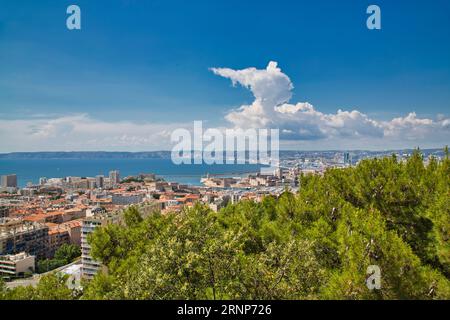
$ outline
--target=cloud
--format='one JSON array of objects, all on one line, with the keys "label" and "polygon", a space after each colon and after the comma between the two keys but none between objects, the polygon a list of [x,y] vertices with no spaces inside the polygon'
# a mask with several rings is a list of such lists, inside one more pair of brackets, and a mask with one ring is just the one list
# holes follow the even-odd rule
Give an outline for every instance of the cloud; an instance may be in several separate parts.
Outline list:
[{"label": "cloud", "polygon": [[0,151],[58,151],[125,150],[135,151],[150,150],[161,150],[166,149],[170,142],[170,135],[174,129],[192,124],[157,124],[146,122],[140,123],[128,121],[120,121],[110,122],[94,119],[86,114],[79,114],[52,118],[38,118],[14,120],[0,120]]},{"label": "cloud", "polygon": [[273,107],[289,101],[291,99],[293,86],[288,76],[281,72],[276,62],[270,62],[265,70],[260,70],[253,68],[249,68],[241,70],[234,70],[227,68],[212,68],[211,70],[217,75],[230,79],[235,87],[238,83],[247,88],[254,94],[255,100],[252,105],[245,105],[227,115],[226,119],[241,128],[249,125],[252,127],[265,127],[271,123],[271,119],[275,111]]},{"label": "cloud", "polygon": [[440,116],[435,120],[430,119],[418,118],[415,112],[411,112],[405,117],[394,118],[390,121],[383,124],[385,131],[385,137],[402,137],[409,140],[418,140],[425,139],[435,134],[441,134],[448,139],[450,131],[450,119]]},{"label": "cloud", "polygon": [[[442,147],[450,142],[450,119],[444,115],[438,115],[433,119],[419,117],[416,113],[412,112],[404,116],[385,121],[373,119],[359,110],[338,110],[334,113],[323,113],[307,102],[291,103],[292,91],[294,87],[289,77],[283,73],[276,62],[270,62],[265,69],[247,68],[239,71],[227,68],[211,68],[212,73],[231,80],[234,86],[240,85],[253,92],[254,100],[250,105],[243,105],[236,109],[228,112],[225,117],[230,125],[219,128],[222,132],[228,127],[245,129],[252,128],[280,128],[280,147],[286,149],[302,149],[306,150],[331,149],[389,149],[419,146],[423,148]],[[174,144],[169,140],[174,129],[183,128],[192,131],[193,122],[179,123],[152,123],[148,121],[107,121],[93,118],[87,114],[74,114],[62,116],[41,115],[24,119],[0,119],[0,152],[25,151],[93,151],[98,150],[117,151],[170,150]]]},{"label": "cloud", "polygon": [[[271,61],[265,69],[248,68],[241,70],[235,70],[227,68],[211,68],[214,74],[230,79],[235,87],[238,83],[251,91],[255,98],[252,104],[242,106],[229,112],[225,118],[236,128],[280,128],[280,139],[295,141],[329,141],[335,143],[353,142],[354,146],[370,143],[377,145],[394,146],[405,140],[428,144],[433,142],[444,143],[449,140],[450,130],[450,120],[441,115],[435,120],[418,118],[415,113],[411,113],[404,117],[396,118],[389,121],[382,121],[376,120],[357,110],[346,111],[340,110],[333,114],[326,114],[317,110],[309,102],[301,102],[294,104],[289,103],[292,97],[293,84],[287,75],[283,73],[276,62]],[[365,146],[370,149],[370,144]]]}]

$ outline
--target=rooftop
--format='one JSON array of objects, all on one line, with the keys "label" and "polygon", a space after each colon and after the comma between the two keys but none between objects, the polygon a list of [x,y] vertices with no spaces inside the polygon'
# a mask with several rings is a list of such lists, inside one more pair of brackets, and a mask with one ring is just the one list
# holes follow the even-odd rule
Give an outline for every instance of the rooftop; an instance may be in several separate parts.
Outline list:
[{"label": "rooftop", "polygon": [[8,261],[15,262],[23,260],[35,256],[32,256],[24,252],[23,252],[12,255],[6,255],[0,256],[0,261]]}]

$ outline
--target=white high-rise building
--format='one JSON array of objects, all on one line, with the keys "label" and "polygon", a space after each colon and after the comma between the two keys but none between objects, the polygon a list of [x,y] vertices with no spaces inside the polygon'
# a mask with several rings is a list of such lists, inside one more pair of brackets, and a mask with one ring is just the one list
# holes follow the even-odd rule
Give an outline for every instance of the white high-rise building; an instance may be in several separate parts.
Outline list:
[{"label": "white high-rise building", "polygon": [[117,170],[113,170],[115,171],[110,171],[109,174],[110,182],[112,185],[116,185],[120,183],[120,172]]},{"label": "white high-rise building", "polygon": [[101,267],[101,263],[93,259],[90,254],[91,248],[87,241],[88,235],[92,233],[95,229],[102,224],[101,221],[92,218],[83,220],[82,224],[81,233],[81,246],[82,256],[81,260],[82,264],[81,271],[81,276],[85,279],[89,280],[93,278],[98,271],[99,271]]},{"label": "white high-rise building", "polygon": [[96,273],[100,271],[103,267],[102,263],[93,259],[91,255],[91,247],[89,244],[87,239],[89,234],[93,233],[96,228],[106,225],[110,223],[118,223],[120,218],[119,214],[115,213],[111,213],[99,212],[101,213],[96,213],[90,217],[85,219],[82,221],[81,236],[81,248],[82,254],[81,263],[82,261],[81,274],[82,278],[90,280],[94,277]]}]

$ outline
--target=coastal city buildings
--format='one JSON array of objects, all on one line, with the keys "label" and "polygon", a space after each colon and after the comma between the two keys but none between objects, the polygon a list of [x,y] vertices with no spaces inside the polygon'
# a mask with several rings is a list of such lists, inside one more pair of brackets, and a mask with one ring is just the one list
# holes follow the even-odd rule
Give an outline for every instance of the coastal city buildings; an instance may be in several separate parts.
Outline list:
[{"label": "coastal city buildings", "polygon": [[[88,237],[96,228],[112,223],[121,223],[121,212],[130,206],[138,206],[141,213],[145,216],[160,210],[163,214],[176,213],[200,203],[215,211],[242,200],[261,201],[268,195],[279,196],[287,189],[296,192],[301,188],[300,175],[321,174],[331,168],[347,168],[366,158],[387,155],[382,153],[354,152],[285,152],[280,159],[280,166],[272,172],[264,173],[257,172],[241,174],[207,174],[201,180],[201,185],[190,185],[166,181],[153,173],[141,173],[121,179],[119,170],[112,170],[107,177],[100,175],[93,177],[41,177],[38,184],[29,183],[25,187],[12,188],[18,185],[17,176],[12,174],[2,177],[2,185],[9,186],[0,195],[0,256],[2,260],[13,261],[30,260],[27,256],[33,256],[36,263],[44,259],[52,259],[56,251],[64,244],[71,244],[81,247],[82,254],[80,267],[83,278],[90,279],[102,268],[102,263],[92,259]],[[409,157],[409,153],[397,153],[400,162]],[[24,268],[17,267],[15,272],[22,273]]]}]

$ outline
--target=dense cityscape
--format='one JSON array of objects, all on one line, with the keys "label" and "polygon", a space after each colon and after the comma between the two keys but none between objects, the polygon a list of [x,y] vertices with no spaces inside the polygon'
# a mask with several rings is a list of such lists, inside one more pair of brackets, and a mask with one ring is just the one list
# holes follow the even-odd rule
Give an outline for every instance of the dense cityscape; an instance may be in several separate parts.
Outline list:
[{"label": "dense cityscape", "polygon": [[181,319],[300,318],[310,309],[316,317],[342,308],[344,317],[388,314],[382,304],[400,304],[404,315],[425,309],[429,318],[450,300],[450,40],[450,0],[344,1],[139,0],[15,1],[0,0],[0,309],[23,317],[54,313],[59,306],[63,316],[73,310],[77,316],[105,317],[106,312],[132,314],[142,307],[144,316]]},{"label": "dense cityscape", "polygon": [[[322,175],[329,168],[348,168],[367,158],[380,158],[394,155],[401,161],[407,160],[411,155],[412,150],[402,151],[370,152],[366,151],[350,152],[282,152],[280,166],[274,172],[265,174],[253,173],[237,177],[206,174],[201,180],[202,186],[192,186],[164,180],[155,173],[141,173],[134,176],[121,177],[119,170],[111,170],[108,176],[99,175],[94,177],[41,177],[38,184],[28,183],[26,187],[18,188],[18,177],[13,173],[1,176],[0,201],[0,273],[4,280],[8,280],[8,286],[36,284],[40,273],[48,272],[55,267],[60,272],[85,279],[92,279],[101,267],[101,262],[95,261],[90,255],[90,246],[86,238],[99,226],[121,222],[121,211],[130,206],[138,206],[142,212],[150,213],[156,211],[164,213],[179,212],[198,203],[204,204],[216,212],[225,207],[243,200],[261,202],[266,195],[279,196],[287,189],[294,193],[300,189],[298,177],[305,174]],[[43,270],[42,261],[50,261],[55,258],[55,254],[63,245],[72,245],[80,248],[81,255],[65,266],[56,264]],[[440,161],[444,154],[442,150],[422,150],[426,160],[431,156]]]}]

